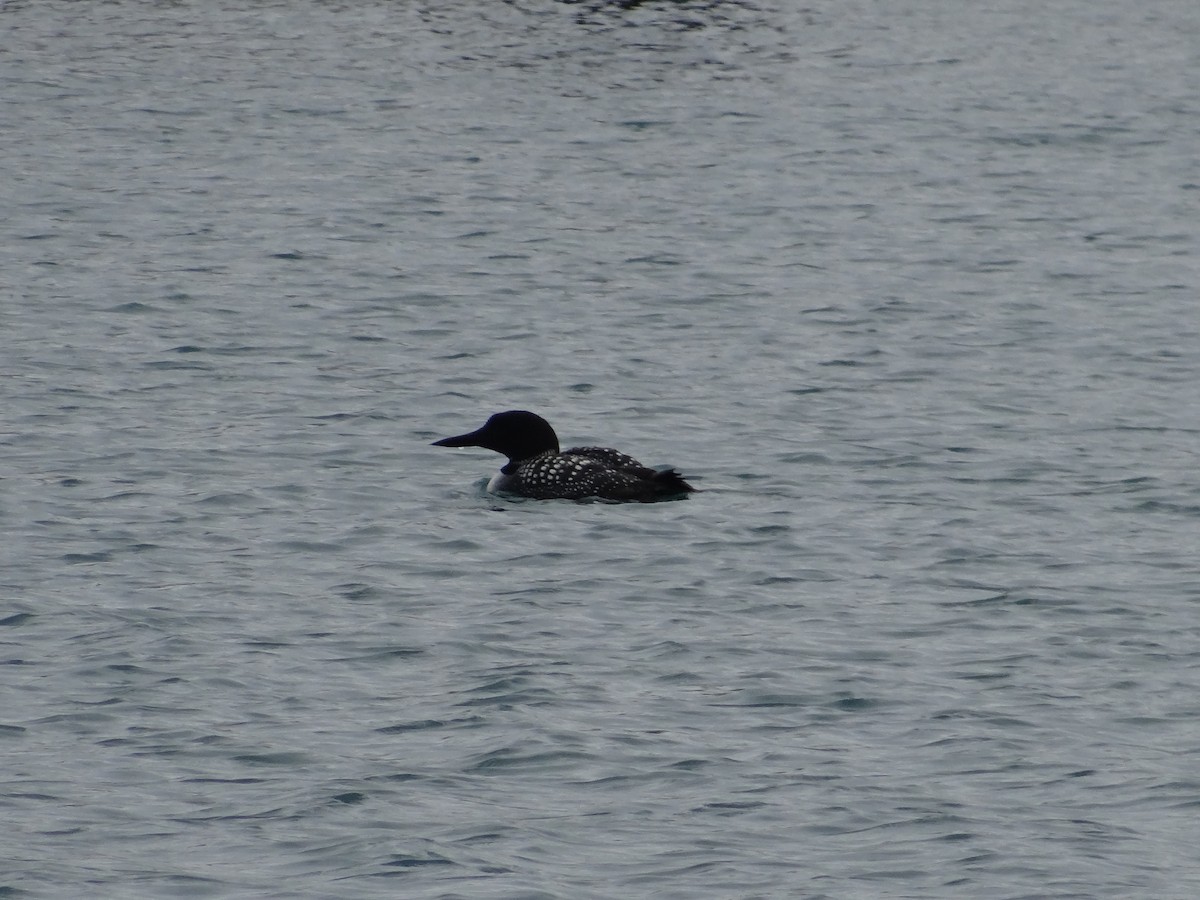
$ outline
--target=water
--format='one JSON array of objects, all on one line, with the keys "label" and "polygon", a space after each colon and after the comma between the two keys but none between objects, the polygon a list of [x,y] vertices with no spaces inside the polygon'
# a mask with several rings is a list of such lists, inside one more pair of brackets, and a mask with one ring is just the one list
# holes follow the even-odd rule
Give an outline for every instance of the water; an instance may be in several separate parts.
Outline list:
[{"label": "water", "polygon": [[[839,898],[1194,897],[1199,890],[1200,710],[1197,231],[1200,7],[1181,2],[938,4],[522,3],[6,4],[0,7],[3,95],[0,263],[4,409],[0,547],[3,783],[0,895],[20,897]],[[539,410],[570,444],[599,442],[681,470],[704,490],[684,502],[646,505],[499,502],[481,493],[497,456],[428,446],[504,407]]]}]

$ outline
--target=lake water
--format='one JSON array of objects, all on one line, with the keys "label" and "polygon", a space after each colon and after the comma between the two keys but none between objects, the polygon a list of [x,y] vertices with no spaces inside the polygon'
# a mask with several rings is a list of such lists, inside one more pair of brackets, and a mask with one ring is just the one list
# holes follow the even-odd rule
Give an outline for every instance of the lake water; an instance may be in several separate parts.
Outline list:
[{"label": "lake water", "polygon": [[[1200,894],[1200,328],[1200,6],[1192,0],[943,3],[631,2],[47,2],[0,3],[0,341],[4,414],[0,435],[0,760],[0,896],[151,898],[1192,898]],[[681,502],[644,505],[505,501],[483,493],[497,455],[428,446],[510,407],[540,411],[568,445],[598,443],[679,468],[703,491]]]}]

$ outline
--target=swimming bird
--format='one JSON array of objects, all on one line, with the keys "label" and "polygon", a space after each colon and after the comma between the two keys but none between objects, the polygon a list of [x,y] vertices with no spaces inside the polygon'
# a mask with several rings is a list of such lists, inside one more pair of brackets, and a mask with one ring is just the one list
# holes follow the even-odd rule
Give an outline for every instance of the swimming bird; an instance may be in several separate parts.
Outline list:
[{"label": "swimming bird", "polygon": [[614,501],[649,502],[679,498],[696,490],[674,469],[655,470],[614,449],[601,447],[576,447],[561,452],[557,435],[545,418],[528,411],[514,410],[494,414],[476,431],[435,441],[434,446],[459,447],[483,447],[505,455],[508,461],[488,484],[488,491],[510,493],[534,499],[581,499],[594,497]]}]

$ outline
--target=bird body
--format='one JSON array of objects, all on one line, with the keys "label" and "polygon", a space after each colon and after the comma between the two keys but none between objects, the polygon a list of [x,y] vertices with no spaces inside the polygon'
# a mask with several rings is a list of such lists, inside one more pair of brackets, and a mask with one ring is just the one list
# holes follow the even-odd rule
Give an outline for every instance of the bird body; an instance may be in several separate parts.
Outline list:
[{"label": "bird body", "polygon": [[485,425],[476,431],[434,442],[438,446],[459,447],[478,446],[504,454],[509,460],[489,482],[488,491],[514,494],[535,499],[582,499],[594,497],[611,501],[646,502],[678,498],[696,490],[674,469],[656,470],[615,449],[602,447],[577,447],[560,452],[557,434],[543,418],[527,411],[509,411],[492,415]]}]

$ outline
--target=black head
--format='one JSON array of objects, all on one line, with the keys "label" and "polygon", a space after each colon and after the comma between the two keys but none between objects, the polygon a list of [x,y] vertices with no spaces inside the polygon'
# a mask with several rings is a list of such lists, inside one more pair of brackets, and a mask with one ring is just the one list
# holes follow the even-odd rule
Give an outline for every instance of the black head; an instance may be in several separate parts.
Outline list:
[{"label": "black head", "polygon": [[529,411],[507,411],[492,415],[482,427],[473,432],[432,442],[437,446],[458,447],[478,446],[504,454],[512,462],[518,462],[547,451],[559,452],[559,444],[555,432],[546,420]]}]

